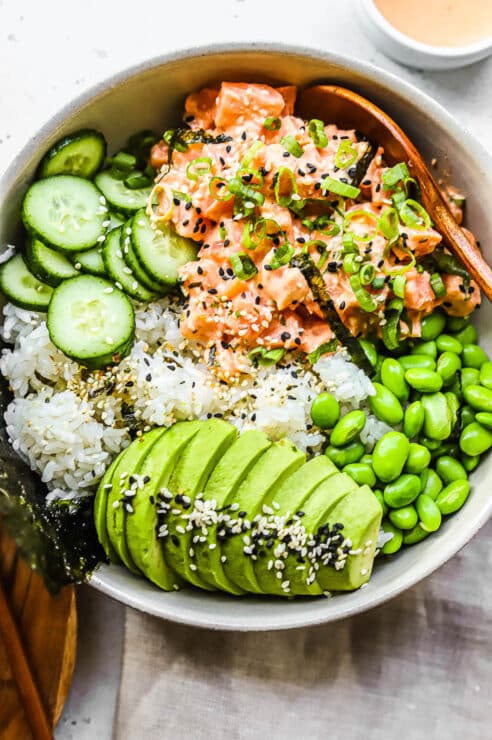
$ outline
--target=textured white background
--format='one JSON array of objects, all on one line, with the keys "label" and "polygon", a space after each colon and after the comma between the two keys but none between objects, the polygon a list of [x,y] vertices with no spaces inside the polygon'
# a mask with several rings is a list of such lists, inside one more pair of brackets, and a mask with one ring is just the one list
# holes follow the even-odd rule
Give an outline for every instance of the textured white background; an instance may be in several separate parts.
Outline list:
[{"label": "textured white background", "polygon": [[[379,65],[408,80],[440,101],[491,150],[492,146],[492,59],[455,72],[431,73],[406,69],[384,57],[363,34],[357,23],[355,0],[312,0],[308,3],[291,0],[184,0],[180,2],[136,3],[119,0],[0,0],[0,171],[41,124],[73,96],[109,75],[143,59],[181,47],[227,41],[272,41],[301,44],[347,54]],[[107,740],[111,737],[114,706],[120,672],[123,608],[87,588],[79,591],[80,622],[79,657],[71,694],[56,734],[58,740]]]}]

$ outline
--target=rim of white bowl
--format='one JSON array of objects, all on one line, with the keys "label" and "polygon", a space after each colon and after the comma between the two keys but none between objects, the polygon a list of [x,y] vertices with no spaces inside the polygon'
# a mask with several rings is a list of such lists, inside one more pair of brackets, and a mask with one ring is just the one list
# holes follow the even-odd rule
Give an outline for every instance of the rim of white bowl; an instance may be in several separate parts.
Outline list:
[{"label": "rim of white bowl", "polygon": [[405,34],[397,29],[390,23],[376,6],[374,0],[361,0],[364,9],[373,23],[383,32],[394,41],[410,50],[421,53],[424,53],[445,60],[457,59],[470,57],[490,50],[492,53],[492,36],[487,36],[483,39],[474,43],[461,46],[455,46],[451,47],[428,44],[418,41]]},{"label": "rim of white bowl", "polygon": [[[263,631],[292,629],[318,625],[350,617],[381,605],[425,579],[448,561],[471,540],[492,514],[492,498],[468,520],[466,528],[458,529],[454,536],[435,543],[437,552],[431,557],[410,567],[404,574],[374,592],[369,581],[367,588],[328,599],[310,600],[312,608],[294,616],[289,602],[265,598],[258,602],[258,616],[241,615],[241,601],[234,601],[238,608],[233,617],[221,614],[219,606],[212,617],[205,609],[199,613],[193,607],[193,595],[190,600],[191,606],[175,606],[172,602],[173,595],[159,591],[139,578],[139,594],[129,593],[126,578],[119,585],[117,573],[121,568],[104,566],[94,573],[89,582],[98,590],[127,605],[149,614],[186,625],[210,629],[240,631]],[[226,53],[240,55],[255,53],[279,54],[332,63],[352,70],[364,76],[368,81],[385,88],[392,93],[396,90],[412,100],[413,105],[444,126],[453,138],[463,138],[463,127],[440,104],[411,84],[371,63],[358,61],[345,56],[309,47],[263,41],[259,42],[236,42],[193,46],[153,57],[130,66],[92,86],[70,101],[51,117],[25,145],[11,162],[0,179],[0,205],[14,184],[18,170],[22,162],[32,157],[60,124],[69,116],[113,87],[136,75],[173,62],[208,56],[218,56]],[[466,148],[492,172],[492,158],[487,151],[471,134],[467,133]],[[270,604],[274,613],[270,616],[265,614]],[[228,596],[219,595],[216,603]]]}]

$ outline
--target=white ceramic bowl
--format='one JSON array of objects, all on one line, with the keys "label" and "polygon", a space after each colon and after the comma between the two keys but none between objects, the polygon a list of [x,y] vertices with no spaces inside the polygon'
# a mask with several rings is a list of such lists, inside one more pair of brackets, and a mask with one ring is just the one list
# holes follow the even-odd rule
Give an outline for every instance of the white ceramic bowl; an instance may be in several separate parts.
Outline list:
[{"label": "white ceramic bowl", "polygon": [[[129,133],[144,128],[153,128],[159,131],[178,121],[186,93],[221,79],[259,81],[305,85],[321,81],[335,82],[352,88],[375,101],[400,123],[428,159],[436,156],[453,181],[469,195],[468,222],[482,242],[492,262],[492,223],[488,201],[482,194],[492,191],[492,160],[479,144],[441,107],[415,88],[378,68],[325,52],[270,44],[216,46],[178,52],[154,59],[124,71],[91,89],[65,107],[46,124],[18,155],[0,180],[0,244],[15,241],[18,230],[20,200],[42,154],[61,135],[85,126],[100,128],[108,138],[111,150],[121,145]],[[422,580],[453,556],[487,520],[492,511],[492,501],[487,480],[492,465],[490,457],[473,475],[473,493],[462,510],[446,522],[438,532],[420,544],[377,566],[370,584],[361,590],[332,598],[287,600],[268,598],[235,598],[220,594],[203,593],[193,589],[167,594],[118,566],[104,566],[90,580],[95,587],[124,603],[157,616],[196,626],[235,630],[273,630],[313,625],[346,617],[378,605]],[[481,309],[478,319],[482,342],[492,351],[492,307],[487,304]]]},{"label": "white ceramic bowl", "polygon": [[[375,5],[373,0],[358,0],[358,10],[365,29],[377,47],[388,56],[408,66],[422,69],[439,70],[449,70],[465,66],[483,59],[492,54],[492,37],[488,37],[472,44],[456,47],[447,47],[427,44],[419,42],[402,33],[389,23]],[[473,12],[473,0],[470,4],[470,12]]]}]

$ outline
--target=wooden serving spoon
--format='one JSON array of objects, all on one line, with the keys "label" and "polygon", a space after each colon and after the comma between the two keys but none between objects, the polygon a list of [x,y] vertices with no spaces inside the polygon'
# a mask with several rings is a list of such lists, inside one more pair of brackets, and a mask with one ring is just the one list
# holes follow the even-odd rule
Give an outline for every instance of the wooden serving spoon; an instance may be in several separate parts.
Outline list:
[{"label": "wooden serving spoon", "polygon": [[372,102],[348,89],[334,85],[320,85],[304,89],[300,94],[298,104],[299,114],[305,118],[317,117],[323,120],[333,122],[343,128],[351,128],[359,130],[371,140],[383,146],[385,151],[385,159],[390,166],[402,161],[407,163],[411,176],[417,180],[421,189],[423,205],[431,216],[437,230],[442,235],[446,245],[462,263],[490,301],[492,301],[492,270],[483,257],[481,253],[470,241],[454,219],[436,181],[419,152],[402,130],[391,118]]}]

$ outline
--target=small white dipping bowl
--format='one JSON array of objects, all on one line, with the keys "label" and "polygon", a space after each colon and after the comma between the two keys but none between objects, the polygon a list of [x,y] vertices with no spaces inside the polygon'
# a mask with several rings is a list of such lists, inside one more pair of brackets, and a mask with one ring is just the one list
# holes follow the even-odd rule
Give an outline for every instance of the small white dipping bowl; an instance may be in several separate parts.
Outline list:
[{"label": "small white dipping bowl", "polygon": [[[454,69],[468,65],[485,58],[492,53],[492,36],[487,37],[475,43],[462,46],[451,47],[432,45],[419,42],[402,33],[389,23],[376,6],[373,0],[357,0],[359,13],[366,31],[380,51],[393,59],[411,67],[433,70],[447,70]],[[473,13],[473,0],[470,1],[470,12]]]}]

